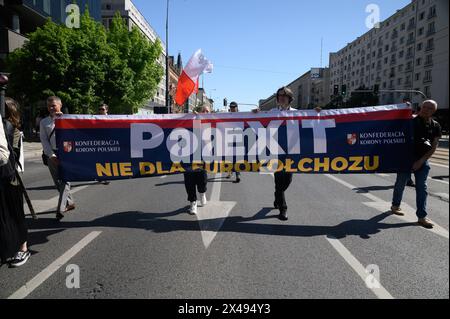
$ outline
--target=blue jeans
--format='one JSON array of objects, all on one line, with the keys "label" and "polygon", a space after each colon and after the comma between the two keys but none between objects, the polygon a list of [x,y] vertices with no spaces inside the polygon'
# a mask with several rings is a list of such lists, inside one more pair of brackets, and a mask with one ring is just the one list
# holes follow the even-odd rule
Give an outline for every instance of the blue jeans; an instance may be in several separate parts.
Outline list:
[{"label": "blue jeans", "polygon": [[[428,194],[427,189],[427,181],[430,168],[428,161],[418,170],[414,172],[415,177],[416,181],[416,204],[417,210],[416,214],[419,219],[425,218],[427,216],[426,207]],[[411,178],[411,173],[398,173],[397,178],[394,189],[393,200],[392,205],[400,208],[403,195],[407,182]]]}]

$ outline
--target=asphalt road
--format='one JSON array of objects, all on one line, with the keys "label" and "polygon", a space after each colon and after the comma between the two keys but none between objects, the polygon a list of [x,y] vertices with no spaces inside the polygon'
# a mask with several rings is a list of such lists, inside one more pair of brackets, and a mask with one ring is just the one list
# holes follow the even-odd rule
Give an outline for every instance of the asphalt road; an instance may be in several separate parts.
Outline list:
[{"label": "asphalt road", "polygon": [[[39,214],[37,222],[28,217],[30,249],[34,252],[28,263],[20,269],[0,268],[0,298],[293,298],[449,298],[449,167],[433,165],[429,185],[429,216],[438,226],[432,232],[416,225],[414,189],[408,188],[405,195],[406,218],[388,214],[395,175],[296,175],[287,195],[290,218],[288,222],[280,222],[273,207],[273,176],[269,174],[242,174],[242,184],[235,184],[219,176],[210,176],[207,196],[210,202],[197,216],[189,216],[182,175],[113,182],[109,185],[90,183],[76,184],[74,188],[77,209],[60,223],[55,220],[56,192],[53,188],[48,171],[37,158],[26,163],[25,182]],[[75,272],[69,266],[74,265],[80,270],[80,288],[67,288],[67,278]],[[367,277],[372,270],[375,277]]]}]

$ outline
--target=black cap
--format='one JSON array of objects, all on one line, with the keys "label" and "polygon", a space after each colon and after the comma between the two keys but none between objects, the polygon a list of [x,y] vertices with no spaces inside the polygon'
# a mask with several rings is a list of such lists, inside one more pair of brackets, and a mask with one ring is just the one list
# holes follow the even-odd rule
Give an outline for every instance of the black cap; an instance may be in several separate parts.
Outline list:
[{"label": "black cap", "polygon": [[237,108],[238,106],[239,105],[235,102],[231,102],[229,106],[231,108]]}]

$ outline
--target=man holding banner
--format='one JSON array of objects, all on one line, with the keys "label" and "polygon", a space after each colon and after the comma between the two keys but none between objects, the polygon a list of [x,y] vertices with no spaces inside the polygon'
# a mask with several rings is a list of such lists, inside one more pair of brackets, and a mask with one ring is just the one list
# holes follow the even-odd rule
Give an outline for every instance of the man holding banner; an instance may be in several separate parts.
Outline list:
[{"label": "man holding banner", "polygon": [[[433,114],[437,111],[438,106],[436,102],[432,100],[428,100],[423,102],[421,109],[417,117],[413,119],[414,143],[414,163],[412,168],[416,181],[416,199],[418,223],[423,227],[429,229],[434,226],[427,218],[426,203],[427,205],[427,181],[430,168],[428,161],[436,151],[441,135],[441,128],[438,122],[432,119]],[[397,174],[397,179],[395,185],[391,211],[397,215],[404,215],[400,207],[405,187],[412,174],[409,172],[401,172]]]},{"label": "man holding banner", "polygon": [[[285,197],[285,192],[288,188],[292,182],[293,174],[289,172],[281,171],[274,173],[275,183],[275,196],[274,207],[280,210],[279,219],[283,221],[288,221],[287,212],[288,208]],[[282,87],[277,91],[276,95],[276,99],[278,106],[278,108],[272,110],[271,112],[280,112],[293,111],[297,110],[290,106],[294,98],[292,91],[287,87]]]},{"label": "man holding banner", "polygon": [[[56,187],[59,193],[59,196],[56,219],[60,220],[64,218],[64,214],[75,209],[75,204],[72,197],[70,183],[66,181],[62,181],[60,174],[60,162],[58,156],[58,147],[56,141],[56,133],[55,120],[63,115],[61,111],[62,107],[62,102],[60,98],[55,96],[47,98],[47,105],[50,115],[41,121],[40,126],[40,138],[43,149],[43,156],[44,164],[48,166],[50,172]],[[73,143],[67,143],[61,147],[66,151],[73,148]]]}]

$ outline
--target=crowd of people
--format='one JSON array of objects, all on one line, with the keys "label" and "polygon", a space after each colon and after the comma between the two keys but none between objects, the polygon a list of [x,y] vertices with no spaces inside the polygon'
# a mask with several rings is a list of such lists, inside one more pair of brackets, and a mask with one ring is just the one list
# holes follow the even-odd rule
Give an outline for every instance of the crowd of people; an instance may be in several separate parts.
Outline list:
[{"label": "crowd of people", "polygon": [[[7,263],[14,267],[19,267],[26,263],[30,256],[27,243],[27,229],[24,210],[23,189],[18,181],[23,167],[22,140],[20,110],[18,103],[12,99],[6,98],[5,116],[0,127],[0,258],[1,264]],[[414,163],[409,173],[398,173],[393,196],[391,211],[396,215],[404,215],[401,206],[404,190],[414,173],[416,184],[417,217],[419,225],[430,229],[434,226],[427,218],[427,180],[430,170],[429,160],[436,150],[441,136],[441,127],[432,117],[437,110],[437,103],[431,100],[423,101],[421,109],[413,118],[414,148]],[[58,97],[52,96],[47,99],[48,116],[40,120],[39,126],[40,138],[43,150],[42,158],[44,165],[48,166],[49,171],[59,195],[55,218],[60,221],[65,215],[76,208],[74,199],[71,192],[71,184],[60,179],[60,164],[55,135],[55,120],[62,115],[62,100]],[[184,183],[189,204],[189,213],[194,215],[198,213],[198,206],[208,205],[206,196],[208,180],[207,171],[201,167],[185,171],[184,176]],[[275,183],[274,188],[274,208],[279,210],[279,220],[288,221],[288,207],[285,194],[293,180],[293,173],[281,171],[274,174]],[[276,94],[277,107],[269,112],[287,112],[296,111],[291,105],[294,99],[292,91],[286,87],[281,87]],[[104,104],[99,107],[99,115],[107,116],[109,110],[108,105]],[[229,111],[233,113],[239,112],[238,103],[232,102]],[[210,109],[204,105],[196,112],[201,113],[209,113]],[[241,183],[241,178],[239,172],[234,172],[236,178],[234,183]],[[231,178],[233,174],[228,174],[226,178]],[[315,110],[321,113],[321,108]]]}]

